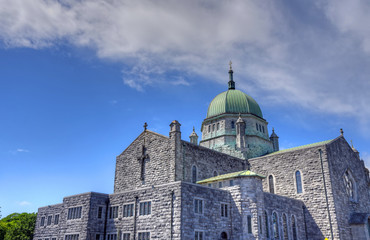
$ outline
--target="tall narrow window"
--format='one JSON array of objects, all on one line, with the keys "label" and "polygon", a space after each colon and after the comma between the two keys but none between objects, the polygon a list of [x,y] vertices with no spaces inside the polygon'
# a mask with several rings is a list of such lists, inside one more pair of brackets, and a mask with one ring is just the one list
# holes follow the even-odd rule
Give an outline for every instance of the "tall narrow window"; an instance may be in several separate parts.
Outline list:
[{"label": "tall narrow window", "polygon": [[301,175],[300,171],[296,171],[295,175],[296,181],[296,185],[297,193],[302,193],[302,184]]},{"label": "tall narrow window", "polygon": [[235,124],[234,121],[231,121],[231,128],[234,129],[235,128]]},{"label": "tall narrow window", "polygon": [[198,214],[203,214],[203,200],[199,199],[194,199],[194,212]]},{"label": "tall narrow window", "polygon": [[278,220],[277,214],[278,213],[274,212],[272,217],[274,218],[272,219],[273,225],[273,232],[274,230],[273,235],[274,239],[279,239],[279,235]]},{"label": "tall narrow window", "polygon": [[46,217],[41,217],[40,226],[44,226],[45,218]]},{"label": "tall narrow window", "polygon": [[262,234],[262,217],[260,216],[258,216],[258,220],[259,220],[258,224],[259,228],[259,234]]},{"label": "tall narrow window", "polygon": [[248,215],[247,218],[247,223],[248,233],[251,234],[252,232],[252,219],[250,215]]},{"label": "tall narrow window", "polygon": [[269,192],[271,193],[275,193],[274,188],[274,179],[272,175],[269,175],[269,179],[268,177],[269,181]]},{"label": "tall narrow window", "polygon": [[292,224],[293,238],[293,240],[297,240],[297,230],[295,218],[293,215],[291,220]]},{"label": "tall narrow window", "polygon": [[193,166],[192,169],[192,183],[196,183],[197,181],[197,170],[196,166]]},{"label": "tall narrow window", "polygon": [[218,176],[218,175],[217,171],[214,171],[213,175],[214,177],[217,176]]},{"label": "tall narrow window", "polygon": [[265,211],[264,215],[265,221],[265,229],[266,237],[269,238],[270,237],[269,234],[269,226],[268,215],[266,211]]},{"label": "tall narrow window", "polygon": [[211,132],[211,125],[209,125],[208,128],[208,132]]},{"label": "tall narrow window", "polygon": [[59,214],[57,214],[56,216],[55,214],[54,220],[54,224],[57,225],[59,224]]},{"label": "tall narrow window", "polygon": [[102,218],[102,214],[103,208],[104,207],[100,206],[98,208],[98,216],[97,216],[100,220]]},{"label": "tall narrow window", "polygon": [[220,127],[220,123],[217,123],[217,129],[218,131]]},{"label": "tall narrow window", "polygon": [[228,204],[221,204],[221,217],[228,217]]},{"label": "tall narrow window", "polygon": [[203,232],[197,231],[195,231],[194,239],[197,240],[203,240],[204,239],[203,236]]},{"label": "tall narrow window", "polygon": [[343,178],[345,186],[345,190],[347,194],[348,195],[350,200],[355,201],[356,201],[356,189],[355,184],[356,184],[354,179],[350,171],[348,170],[346,170],[345,175],[344,173]]},{"label": "tall narrow window", "polygon": [[283,240],[287,240],[289,239],[288,236],[287,221],[287,219],[286,214],[283,214]]},{"label": "tall narrow window", "polygon": [[258,132],[258,123],[256,123],[256,129]]}]

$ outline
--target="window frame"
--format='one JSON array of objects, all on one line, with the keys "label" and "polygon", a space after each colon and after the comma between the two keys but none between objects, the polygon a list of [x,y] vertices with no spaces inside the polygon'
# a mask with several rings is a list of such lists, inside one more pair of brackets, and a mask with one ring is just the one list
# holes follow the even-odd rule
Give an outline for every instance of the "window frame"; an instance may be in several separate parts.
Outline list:
[{"label": "window frame", "polygon": [[[134,217],[135,213],[134,214],[135,210],[135,202],[130,202],[128,203],[124,203],[122,206],[122,217],[125,218],[129,218]],[[132,206],[131,213],[131,215],[127,216],[125,216],[125,206]]]},{"label": "window frame", "polygon": [[[193,200],[193,208],[194,214],[199,215],[204,215],[204,205],[205,207],[204,199],[195,197]],[[199,205],[199,202],[201,202],[201,205]],[[195,203],[198,201],[198,204]]]},{"label": "window frame", "polygon": [[[110,205],[108,209],[108,219],[112,219],[111,220],[119,218],[119,207],[121,206],[117,205]],[[114,211],[113,214],[112,214],[112,210],[115,209],[117,209],[117,211]],[[115,212],[116,214],[116,216],[113,215]]]},{"label": "window frame", "polygon": [[[194,230],[194,240],[204,240],[205,238],[205,232],[202,230]],[[201,237],[200,239],[200,235],[201,233]]]},{"label": "window frame", "polygon": [[[276,194],[276,183],[275,176],[273,174],[269,174],[268,177],[268,192],[272,194]],[[272,177],[272,188],[271,186],[270,177]],[[271,192],[271,188],[272,190],[274,192]]]},{"label": "window frame", "polygon": [[220,212],[221,218],[229,218],[230,205],[229,203],[221,202],[220,205]]},{"label": "window frame", "polygon": [[[152,212],[152,200],[150,199],[148,200],[143,200],[139,201],[138,206],[138,212],[139,217],[146,217],[151,216]],[[147,205],[147,209],[146,210],[145,205],[146,203],[150,203]],[[142,213],[141,206],[143,206],[143,215]]]},{"label": "window frame", "polygon": [[[76,206],[68,207],[67,216],[67,221],[75,220],[79,220],[83,218],[83,206],[81,205]],[[69,218],[70,214],[69,216],[69,210],[72,209],[79,209],[77,208],[81,208],[80,217]],[[72,215],[73,215],[78,213],[72,213]]]},{"label": "window frame", "polygon": [[[303,175],[301,170],[297,169],[294,173],[294,174],[295,190],[296,194],[302,194],[304,193],[303,180]],[[297,173],[299,173],[300,179],[300,187],[301,192],[297,191],[299,190],[298,187],[299,186],[297,178]]]}]

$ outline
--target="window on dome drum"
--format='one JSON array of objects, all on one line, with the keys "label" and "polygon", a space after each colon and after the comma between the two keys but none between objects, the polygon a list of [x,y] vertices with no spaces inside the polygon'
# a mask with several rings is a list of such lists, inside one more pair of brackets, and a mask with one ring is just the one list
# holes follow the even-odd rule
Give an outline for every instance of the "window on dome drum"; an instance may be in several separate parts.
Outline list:
[{"label": "window on dome drum", "polygon": [[51,225],[52,221],[52,216],[48,216],[47,221],[47,225]]},{"label": "window on dome drum", "polygon": [[148,202],[140,202],[140,210],[139,215],[150,215],[151,213],[151,201],[146,201]]},{"label": "window on dome drum", "polygon": [[231,128],[234,129],[235,128],[235,124],[234,121],[231,121]]},{"label": "window on dome drum", "polygon": [[134,204],[125,204],[127,205],[123,205],[123,217],[131,217],[133,216],[133,212]]},{"label": "window on dome drum", "polygon": [[150,238],[150,232],[139,232],[138,235],[138,240],[149,240]]},{"label": "window on dome drum", "polygon": [[343,176],[343,178],[345,186],[345,190],[350,199],[350,200],[355,201],[356,199],[355,182],[353,177],[350,171],[348,170],[347,169]]},{"label": "window on dome drum", "polygon": [[41,217],[40,226],[44,226],[45,218],[46,217]]},{"label": "window on dome drum", "polygon": [[193,166],[192,169],[192,183],[196,183],[197,181],[197,170],[196,166]]},{"label": "window on dome drum", "polygon": [[293,240],[297,240],[297,232],[296,221],[294,216],[293,215],[291,220],[292,224],[292,228],[293,236]]},{"label": "window on dome drum", "polygon": [[115,233],[111,234],[107,234],[107,240],[117,240],[117,234]]},{"label": "window on dome drum", "polygon": [[194,199],[194,213],[201,214],[203,214],[203,200],[199,199]]},{"label": "window on dome drum", "polygon": [[220,123],[217,123],[217,129],[218,131],[220,127]]},{"label": "window on dome drum", "polygon": [[302,184],[301,175],[300,171],[296,171],[295,175],[296,181],[296,185],[297,193],[302,193]]},{"label": "window on dome drum", "polygon": [[259,130],[258,127],[258,123],[256,123],[256,130],[258,131]]},{"label": "window on dome drum", "polygon": [[98,214],[97,215],[98,219],[101,219],[102,217],[103,208],[104,207],[100,206],[98,208]]},{"label": "window on dome drum", "polygon": [[111,206],[113,207],[109,207],[109,219],[119,218],[118,217],[118,206]]},{"label": "window on dome drum", "polygon": [[288,229],[287,223],[287,219],[286,214],[283,214],[283,240],[289,240],[288,235],[288,231],[287,227]]},{"label": "window on dome drum", "polygon": [[59,223],[59,214],[57,214],[56,216],[55,214],[54,221],[54,225],[58,225]]},{"label": "window on dome drum", "polygon": [[265,129],[263,125],[262,128],[263,133],[265,133]]},{"label": "window on dome drum", "polygon": [[272,217],[273,227],[273,235],[274,239],[279,239],[279,235],[278,220],[277,214],[278,213],[274,212]]},{"label": "window on dome drum", "polygon": [[204,239],[203,236],[203,232],[199,231],[195,231],[194,239],[197,240],[203,240]]},{"label": "window on dome drum", "polygon": [[265,211],[264,215],[265,221],[265,230],[266,236],[267,238],[271,237],[269,235],[269,221],[267,212]]},{"label": "window on dome drum", "polygon": [[221,217],[226,217],[227,219],[228,215],[228,204],[221,204]]},{"label": "window on dome drum", "polygon": [[219,188],[222,188],[222,182],[219,182]]},{"label": "window on dome drum", "polygon": [[123,233],[122,238],[122,240],[130,240],[130,233]]},{"label": "window on dome drum", "polygon": [[269,179],[268,177],[269,183],[269,192],[274,194],[275,193],[274,188],[274,179],[272,175],[269,175]]},{"label": "window on dome drum", "polygon": [[79,240],[79,234],[67,234],[69,235],[65,235],[65,240]]},{"label": "window on dome drum", "polygon": [[248,230],[247,228],[249,234],[253,233],[252,232],[252,219],[250,215],[248,215],[247,218],[247,226]]},{"label": "window on dome drum", "polygon": [[215,124],[213,124],[212,129],[212,131],[215,131]]},{"label": "window on dome drum", "polygon": [[208,132],[211,132],[211,125],[209,125],[208,128]]},{"label": "window on dome drum", "polygon": [[72,207],[74,208],[69,208],[68,211],[67,220],[76,219],[81,218],[82,207]]}]

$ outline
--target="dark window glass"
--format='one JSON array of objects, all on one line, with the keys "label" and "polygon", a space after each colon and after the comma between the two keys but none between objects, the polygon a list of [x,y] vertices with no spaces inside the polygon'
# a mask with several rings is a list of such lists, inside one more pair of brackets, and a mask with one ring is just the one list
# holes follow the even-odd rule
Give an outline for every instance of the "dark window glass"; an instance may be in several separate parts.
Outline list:
[{"label": "dark window glass", "polygon": [[268,216],[267,212],[264,213],[265,217],[265,229],[266,237],[269,238],[269,225]]},{"label": "dark window glass", "polygon": [[258,224],[259,228],[260,234],[262,234],[262,217],[260,216],[258,216],[259,222]]},{"label": "dark window glass", "polygon": [[107,234],[107,240],[117,240],[117,234],[113,233],[115,234]]},{"label": "dark window glass", "polygon": [[69,208],[68,211],[67,219],[69,220],[72,219],[76,219],[81,218],[82,207],[75,207],[73,208]]},{"label": "dark window glass", "polygon": [[231,121],[231,128],[234,129],[235,128],[235,124],[234,121]]},{"label": "dark window glass", "polygon": [[129,217],[133,216],[133,210],[134,204],[126,204],[128,205],[124,205],[123,208],[123,217]]},{"label": "dark window glass", "polygon": [[286,214],[283,214],[283,239],[285,240],[289,240],[288,237],[287,221],[287,219]]},{"label": "dark window glass", "polygon": [[234,186],[234,181],[232,180],[230,180],[229,183],[230,186]]},{"label": "dark window glass", "polygon": [[98,207],[98,218],[101,219],[102,217],[103,207],[99,206],[101,207]]},{"label": "dark window glass", "polygon": [[121,240],[130,240],[130,233],[123,233],[123,239]]},{"label": "dark window glass", "polygon": [[224,217],[228,217],[228,204],[221,204],[221,216]]},{"label": "dark window glass", "polygon": [[109,219],[119,218],[118,217],[118,206],[113,206],[109,208]]},{"label": "dark window glass", "polygon": [[252,232],[252,220],[250,215],[248,215],[247,218],[248,232],[250,235]]},{"label": "dark window glass", "polygon": [[196,183],[197,181],[197,170],[196,166],[193,166],[192,169],[192,183]]},{"label": "dark window glass", "polygon": [[218,175],[217,171],[214,171],[213,175],[214,177],[217,176],[218,176]]},{"label": "dark window glass", "polygon": [[44,226],[45,218],[46,217],[41,217],[40,226]]},{"label": "dark window glass", "polygon": [[269,189],[270,193],[275,193],[274,190],[274,179],[272,175],[269,175]]},{"label": "dark window glass", "polygon": [[296,183],[297,193],[302,193],[302,186],[301,175],[300,171],[296,171],[295,175],[296,179]]},{"label": "dark window glass", "polygon": [[279,239],[279,233],[278,224],[278,220],[276,212],[274,212],[272,217],[274,218],[272,218],[273,224],[273,231],[274,231],[273,233],[274,239]]},{"label": "dark window glass", "polygon": [[68,234],[70,235],[65,235],[65,240],[78,240],[79,238],[79,234]]},{"label": "dark window glass", "polygon": [[150,232],[139,232],[138,235],[138,240],[149,240],[150,238]]},{"label": "dark window glass", "polygon": [[222,182],[219,182],[219,188],[222,188]]},{"label": "dark window glass", "polygon": [[293,240],[297,240],[297,234],[296,223],[295,218],[296,217],[292,216],[292,221],[291,219],[292,223],[292,227],[293,235]]},{"label": "dark window glass", "polygon": [[94,239],[99,240],[100,240],[100,234],[96,234],[96,238]]},{"label": "dark window glass", "polygon": [[140,215],[150,215],[151,213],[151,203],[150,201],[148,202],[140,202]]},{"label": "dark window glass", "polygon": [[194,239],[197,240],[203,240],[203,232],[195,231],[195,235]]},{"label": "dark window glass", "polygon": [[59,224],[59,214],[57,214],[56,216],[55,214],[54,220],[54,224],[57,225]]},{"label": "dark window glass", "polygon": [[51,225],[52,221],[52,216],[48,216],[47,221],[47,225]]},{"label": "dark window glass", "polygon": [[258,131],[259,130],[258,127],[258,123],[256,123],[256,130]]},{"label": "dark window glass", "polygon": [[194,212],[198,214],[203,214],[203,200],[199,199],[194,199]]},{"label": "dark window glass", "polygon": [[218,131],[220,127],[220,123],[217,123],[217,129]]}]

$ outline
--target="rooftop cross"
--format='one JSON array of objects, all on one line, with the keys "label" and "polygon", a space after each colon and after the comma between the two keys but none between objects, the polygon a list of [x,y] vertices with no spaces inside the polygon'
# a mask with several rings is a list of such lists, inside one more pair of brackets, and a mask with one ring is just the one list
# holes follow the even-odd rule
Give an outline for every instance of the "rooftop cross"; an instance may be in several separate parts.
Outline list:
[{"label": "rooftop cross", "polygon": [[232,63],[231,59],[229,63],[230,69],[231,71],[232,69]]},{"label": "rooftop cross", "polygon": [[144,131],[146,131],[148,126],[147,122],[145,122],[143,128],[144,126]]}]

